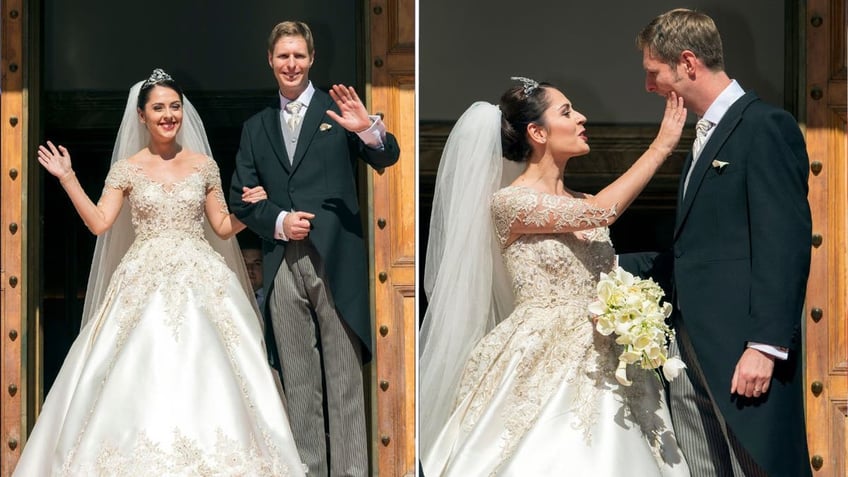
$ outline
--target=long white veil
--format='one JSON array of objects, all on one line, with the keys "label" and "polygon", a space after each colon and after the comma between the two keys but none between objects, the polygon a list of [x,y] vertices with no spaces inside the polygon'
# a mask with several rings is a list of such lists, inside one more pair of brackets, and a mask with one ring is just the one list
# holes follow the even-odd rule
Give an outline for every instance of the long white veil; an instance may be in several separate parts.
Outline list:
[{"label": "long white veil", "polygon": [[[98,236],[93,257],[82,315],[81,326],[85,326],[101,307],[113,273],[135,238],[129,204],[126,199],[118,217],[110,230]],[[126,159],[148,145],[149,133],[139,120],[137,110],[137,102],[142,83],[141,81],[131,87],[109,166],[122,159]],[[211,150],[201,118],[191,103],[184,96],[182,124],[177,136],[177,142],[187,149],[202,153],[212,158]],[[235,239],[223,240],[216,235],[209,225],[208,221],[204,221],[205,236],[215,250],[224,257],[229,267],[235,272],[247,294],[251,294],[252,290],[240,250]]]},{"label": "long white veil", "polygon": [[490,212],[490,201],[493,193],[518,175],[518,164],[505,167],[501,144],[501,112],[497,106],[484,102],[476,102],[463,113],[450,133],[442,155],[437,174],[426,256],[424,287],[428,300],[428,305],[420,332],[419,399],[419,431],[420,455],[425,458],[453,410],[463,369],[471,351],[481,338],[513,310],[513,298],[511,284],[505,269],[495,234]]}]

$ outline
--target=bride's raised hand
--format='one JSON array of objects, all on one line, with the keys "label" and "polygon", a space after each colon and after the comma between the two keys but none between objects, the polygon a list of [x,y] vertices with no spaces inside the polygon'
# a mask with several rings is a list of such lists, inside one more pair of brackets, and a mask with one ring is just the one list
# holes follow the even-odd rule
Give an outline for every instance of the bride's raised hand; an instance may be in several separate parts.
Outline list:
[{"label": "bride's raised hand", "polygon": [[242,201],[249,203],[256,203],[267,199],[267,193],[262,186],[257,186],[252,188],[243,187]]},{"label": "bride's raised hand", "polygon": [[59,144],[58,149],[51,141],[47,141],[46,145],[39,146],[38,153],[38,160],[50,174],[60,179],[70,176],[73,172],[70,155],[67,149]]},{"label": "bride's raised hand", "polygon": [[670,92],[666,98],[666,106],[660,128],[656,138],[651,145],[652,148],[656,148],[664,153],[666,157],[671,154],[679,141],[687,116],[687,112],[683,102],[683,98],[678,96],[675,92]]}]

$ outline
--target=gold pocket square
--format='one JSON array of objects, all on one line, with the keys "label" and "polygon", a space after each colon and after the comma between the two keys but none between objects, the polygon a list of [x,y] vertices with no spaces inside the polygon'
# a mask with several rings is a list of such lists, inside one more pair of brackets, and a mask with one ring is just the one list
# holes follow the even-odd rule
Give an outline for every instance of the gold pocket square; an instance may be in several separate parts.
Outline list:
[{"label": "gold pocket square", "polygon": [[332,125],[327,123],[322,123],[319,127],[319,131],[326,131],[332,128]]}]

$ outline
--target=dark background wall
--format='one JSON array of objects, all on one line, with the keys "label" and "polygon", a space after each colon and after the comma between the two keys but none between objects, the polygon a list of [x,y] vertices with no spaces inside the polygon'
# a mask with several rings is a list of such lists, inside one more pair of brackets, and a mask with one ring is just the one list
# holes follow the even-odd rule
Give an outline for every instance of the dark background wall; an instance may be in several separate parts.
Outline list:
[{"label": "dark background wall", "polygon": [[627,1],[619,0],[516,2],[512,0],[428,0],[421,3],[419,11],[420,58],[419,62],[420,116],[422,120],[455,120],[468,105],[477,100],[497,101],[501,93],[511,85],[510,76],[524,76],[557,84],[591,123],[652,123],[657,121],[664,105],[644,90],[641,54],[635,47],[635,35],[656,15],[673,8],[684,7],[703,11],[713,17],[723,37],[727,69],[746,89],[754,89],[763,98],[781,104],[783,96],[784,70],[784,2],[772,0],[729,1],[725,0],[671,0]]},{"label": "dark background wall", "polygon": [[275,88],[267,63],[266,40],[274,24],[284,20],[303,20],[311,26],[316,44],[316,61],[312,73],[314,82],[324,85],[329,81],[353,83],[357,61],[357,2],[332,0],[252,0],[244,3],[228,1],[182,0],[167,2],[124,2],[109,0],[44,0],[44,90],[49,91],[96,91],[127,90],[134,82],[146,77],[153,68],[161,67],[168,71],[188,90],[242,90]]}]

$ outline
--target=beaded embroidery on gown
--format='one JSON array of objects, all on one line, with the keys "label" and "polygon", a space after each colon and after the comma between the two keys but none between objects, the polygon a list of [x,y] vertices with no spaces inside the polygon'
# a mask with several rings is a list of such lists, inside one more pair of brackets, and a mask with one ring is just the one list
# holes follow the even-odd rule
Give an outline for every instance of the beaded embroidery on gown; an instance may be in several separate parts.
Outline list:
[{"label": "beaded embroidery on gown", "polygon": [[286,414],[266,356],[260,322],[236,275],[204,238],[203,226],[205,197],[210,190],[226,210],[217,164],[208,157],[193,173],[171,185],[151,181],[140,168],[123,159],[112,166],[105,186],[127,190],[136,238],[112,276],[105,299],[75,341],[50,392],[15,471],[15,476],[107,476],[304,476]]},{"label": "beaded embroidery on gown", "polygon": [[426,476],[654,476],[686,476],[689,470],[676,444],[661,384],[652,373],[631,369],[632,385],[621,387],[613,376],[619,359],[614,338],[596,333],[586,307],[595,297],[600,273],[612,270],[615,258],[607,227],[599,227],[576,233],[538,234],[523,235],[509,245],[507,241],[512,223],[539,224],[553,220],[558,230],[574,225],[597,225],[614,212],[590,207],[585,200],[542,194],[528,188],[511,186],[494,193],[491,206],[494,223],[515,296],[515,311],[478,343],[464,369],[455,409],[423,463]]}]

